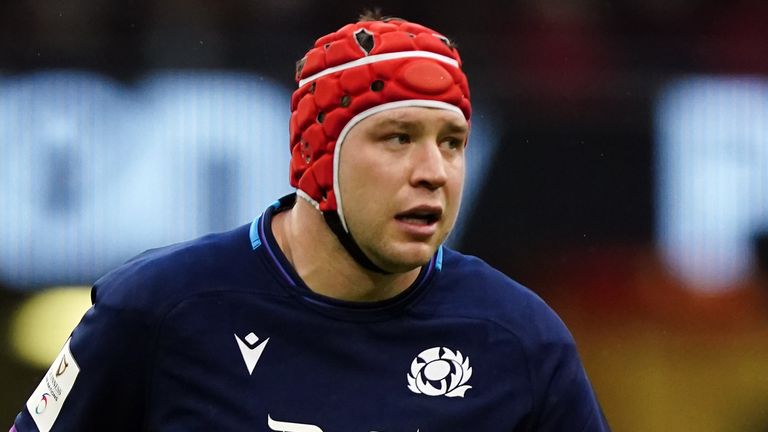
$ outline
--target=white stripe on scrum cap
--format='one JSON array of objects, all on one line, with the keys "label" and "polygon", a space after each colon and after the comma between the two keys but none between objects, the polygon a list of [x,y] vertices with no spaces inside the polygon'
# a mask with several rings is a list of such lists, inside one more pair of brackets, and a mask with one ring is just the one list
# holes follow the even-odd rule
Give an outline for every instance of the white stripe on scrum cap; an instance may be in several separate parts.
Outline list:
[{"label": "white stripe on scrum cap", "polygon": [[359,113],[352,118],[344,127],[340,133],[334,149],[333,164],[333,188],[337,206],[337,212],[345,232],[349,233],[343,211],[342,201],[340,192],[339,179],[340,151],[344,140],[351,128],[364,119],[370,116],[387,110],[406,107],[420,107],[444,109],[454,112],[464,117],[464,114],[460,108],[454,105],[440,101],[420,99],[410,99],[391,102],[375,106]]},{"label": "white stripe on scrum cap", "polygon": [[407,51],[390,53],[378,54],[365,57],[343,64],[325,69],[319,72],[299,81],[299,88],[312,81],[324,76],[348,69],[363,65],[384,61],[406,58],[430,58],[445,63],[454,67],[459,68],[458,60],[428,51],[417,51]]}]

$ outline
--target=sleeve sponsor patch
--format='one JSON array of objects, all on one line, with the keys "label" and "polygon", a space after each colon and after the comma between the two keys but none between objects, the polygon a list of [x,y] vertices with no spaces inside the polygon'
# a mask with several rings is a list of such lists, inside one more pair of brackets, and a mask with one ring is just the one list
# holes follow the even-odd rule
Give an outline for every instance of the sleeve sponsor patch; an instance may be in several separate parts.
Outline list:
[{"label": "sleeve sponsor patch", "polygon": [[74,384],[80,369],[70,350],[70,340],[68,339],[63,348],[26,404],[30,415],[41,432],[49,432],[58,416],[63,404]]}]

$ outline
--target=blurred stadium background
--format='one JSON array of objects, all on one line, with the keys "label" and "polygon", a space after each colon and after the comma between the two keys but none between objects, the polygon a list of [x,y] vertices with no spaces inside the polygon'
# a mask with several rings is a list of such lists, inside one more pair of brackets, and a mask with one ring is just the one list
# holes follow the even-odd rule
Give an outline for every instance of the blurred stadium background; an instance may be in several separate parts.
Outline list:
[{"label": "blurred stadium background", "polygon": [[89,303],[87,287],[102,274],[142,250],[248,222],[287,188],[287,119],[294,64],[317,37],[353,19],[365,6],[433,26],[458,42],[471,83],[475,110],[464,223],[450,239],[453,246],[486,259],[548,300],[571,328],[606,414],[615,431],[768,431],[768,24],[768,4],[760,0],[722,2],[699,0],[579,0],[474,1],[458,9],[451,2],[383,1],[372,4],[299,0],[135,0],[116,3],[91,0],[22,0],[0,3],[0,425],[9,425]]}]

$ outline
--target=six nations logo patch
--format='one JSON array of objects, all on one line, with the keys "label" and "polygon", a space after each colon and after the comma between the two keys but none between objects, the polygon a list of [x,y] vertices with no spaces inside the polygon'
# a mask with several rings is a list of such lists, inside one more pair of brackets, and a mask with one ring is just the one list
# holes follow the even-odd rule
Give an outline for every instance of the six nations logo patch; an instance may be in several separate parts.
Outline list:
[{"label": "six nations logo patch", "polygon": [[453,351],[444,347],[433,347],[423,351],[413,360],[410,371],[407,376],[408,387],[413,393],[431,396],[464,397],[465,392],[473,386],[465,385],[472,376],[472,369],[469,364],[469,357],[464,358],[460,351]]}]

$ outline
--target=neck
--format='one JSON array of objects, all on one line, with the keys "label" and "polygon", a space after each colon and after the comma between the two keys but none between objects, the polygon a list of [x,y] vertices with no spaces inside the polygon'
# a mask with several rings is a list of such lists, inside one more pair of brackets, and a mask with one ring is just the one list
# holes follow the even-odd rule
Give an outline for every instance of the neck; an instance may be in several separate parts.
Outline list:
[{"label": "neck", "polygon": [[368,270],[359,265],[347,252],[326,224],[321,213],[303,199],[298,198],[293,208],[275,215],[272,221],[272,230],[279,247],[307,286],[316,293],[339,300],[369,302],[387,299],[395,296],[409,287],[418,277],[420,267],[403,273],[383,274]]}]

